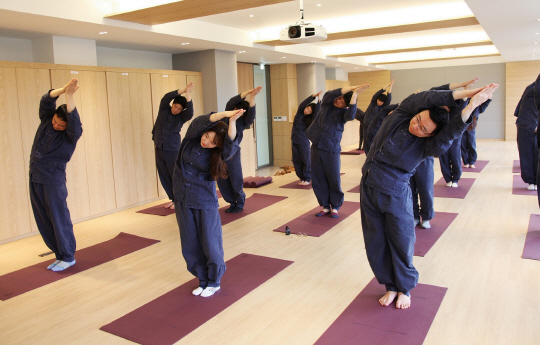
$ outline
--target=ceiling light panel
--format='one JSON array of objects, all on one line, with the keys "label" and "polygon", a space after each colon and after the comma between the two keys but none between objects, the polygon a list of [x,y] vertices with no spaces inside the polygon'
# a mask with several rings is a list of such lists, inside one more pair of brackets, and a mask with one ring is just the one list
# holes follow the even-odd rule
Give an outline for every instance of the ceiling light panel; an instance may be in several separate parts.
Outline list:
[{"label": "ceiling light panel", "polygon": [[495,46],[482,46],[478,47],[473,47],[449,49],[445,49],[430,51],[414,52],[393,54],[377,55],[365,57],[368,63],[383,63],[396,61],[400,61],[404,62],[409,61],[423,60],[462,57],[473,57],[476,55],[486,55],[499,53]]}]

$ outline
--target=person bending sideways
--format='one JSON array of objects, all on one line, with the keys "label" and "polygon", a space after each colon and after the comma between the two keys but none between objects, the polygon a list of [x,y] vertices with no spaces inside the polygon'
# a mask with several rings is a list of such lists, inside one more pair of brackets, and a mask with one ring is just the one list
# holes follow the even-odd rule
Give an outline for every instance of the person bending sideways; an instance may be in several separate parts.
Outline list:
[{"label": "person bending sideways", "polygon": [[[36,223],[40,233],[46,245],[55,254],[56,260],[46,268],[53,271],[63,271],[76,263],[75,256],[76,242],[69,210],[67,205],[66,170],[66,165],[70,160],[76,147],[77,142],[82,135],[82,126],[78,112],[75,105],[73,95],[79,88],[78,79],[72,79],[64,87],[48,91],[41,99],[39,109],[39,115],[41,122],[37,130],[31,152],[30,161],[30,199]],[[64,93],[66,97],[66,103],[56,107],[56,101]]]},{"label": "person bending sideways", "polygon": [[[438,155],[448,149],[454,139],[460,137],[470,123],[470,116],[475,108],[491,98],[498,85],[491,84],[479,89],[454,91],[438,91],[432,90],[412,95],[401,102],[399,107],[385,119],[374,141],[363,168],[360,188],[361,216],[362,228],[368,261],[379,283],[385,285],[387,293],[379,299],[381,305],[388,306],[396,300],[396,308],[405,309],[411,306],[410,292],[417,284],[419,275],[413,264],[413,257],[415,238],[415,228],[411,192],[409,181],[416,168],[426,157]],[[471,101],[462,111],[460,115],[449,120],[448,111],[441,106],[456,107],[456,100],[471,96]]]}]

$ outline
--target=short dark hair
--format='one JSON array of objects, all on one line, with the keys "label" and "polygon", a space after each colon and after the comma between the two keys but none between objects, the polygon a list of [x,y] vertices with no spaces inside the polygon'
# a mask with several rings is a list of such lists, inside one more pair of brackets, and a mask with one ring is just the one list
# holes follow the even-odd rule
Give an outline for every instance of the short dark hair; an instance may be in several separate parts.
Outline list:
[{"label": "short dark hair", "polygon": [[63,104],[57,107],[59,108],[56,109],[56,113],[55,113],[59,119],[65,122],[67,122],[67,113],[68,113],[66,104]]},{"label": "short dark hair", "polygon": [[186,109],[187,103],[186,97],[179,95],[175,97],[173,101],[173,104],[179,104],[181,105],[183,110]]},{"label": "short dark hair", "polygon": [[387,99],[387,95],[386,94],[382,94],[378,96],[377,99],[378,100],[384,103],[384,101],[385,103]]},{"label": "short dark hair", "polygon": [[316,108],[316,104],[315,103],[311,103],[307,105],[304,109],[309,108],[311,108],[312,114],[313,114]]},{"label": "short dark hair", "polygon": [[353,93],[354,92],[351,91],[347,92],[347,93],[343,95],[345,103],[346,103],[346,106],[349,106],[350,101],[352,97]]},{"label": "short dark hair", "polygon": [[437,134],[441,129],[449,123],[449,113],[445,108],[439,107],[428,108],[429,112],[429,115],[431,119],[436,125],[436,127],[432,134],[433,135]]},{"label": "short dark hair", "polygon": [[238,110],[242,109],[247,113],[250,107],[250,103],[247,101],[243,100],[241,101],[235,105],[235,110]]}]

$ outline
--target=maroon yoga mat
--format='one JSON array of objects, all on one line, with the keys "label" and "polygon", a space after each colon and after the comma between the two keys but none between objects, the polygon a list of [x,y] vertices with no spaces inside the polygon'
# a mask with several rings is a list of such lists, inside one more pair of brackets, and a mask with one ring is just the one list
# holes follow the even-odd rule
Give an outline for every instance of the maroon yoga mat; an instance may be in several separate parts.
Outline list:
[{"label": "maroon yoga mat", "polygon": [[512,173],[521,173],[520,162],[519,160],[514,160],[513,163]]},{"label": "maroon yoga mat", "polygon": [[287,198],[286,196],[277,196],[255,193],[252,196],[246,199],[243,211],[238,213],[225,213],[225,210],[229,208],[229,205],[219,209],[220,218],[221,216],[222,225],[225,225],[231,222],[246,216],[250,214],[272,205]]},{"label": "maroon yoga mat", "polygon": [[355,187],[347,191],[347,192],[354,193],[360,193],[360,185],[359,185]]},{"label": "maroon yoga mat", "polygon": [[353,149],[355,150],[347,151],[341,151],[340,154],[343,155],[360,155],[365,153],[365,151],[363,150]]},{"label": "maroon yoga mat", "polygon": [[49,262],[44,262],[31,266],[0,276],[0,300],[6,300],[64,278],[107,262],[160,242],[161,241],[141,237],[122,232],[114,238],[110,240],[76,251],[75,256],[77,261],[75,265],[63,271],[55,272],[45,269],[49,264],[55,261],[54,259]]},{"label": "maroon yoga mat", "polygon": [[431,228],[427,229],[422,229],[419,224],[415,229],[416,239],[414,253],[415,257],[416,256],[424,257],[427,253],[446,230],[458,215],[457,213],[437,212],[432,220],[430,220]]},{"label": "maroon yoga mat", "polygon": [[[213,296],[206,298],[191,295],[191,291],[199,285],[196,278],[146,304],[130,313],[100,328],[102,330],[140,344],[157,345],[167,345],[175,343],[267,281],[289,266],[294,262],[249,254],[241,254],[226,262],[227,270],[221,281],[221,289]],[[221,343],[218,339],[215,343]]]},{"label": "maroon yoga mat", "polygon": [[285,226],[289,226],[291,234],[295,234],[300,233],[315,237],[320,237],[349,216],[360,209],[360,202],[351,202],[345,201],[339,210],[339,218],[331,218],[329,214],[321,217],[316,217],[316,214],[322,209],[319,205],[313,209],[273,230],[273,231],[285,233]]},{"label": "maroon yoga mat", "polygon": [[175,213],[175,209],[165,208],[164,205],[165,205],[169,203],[169,202],[162,204],[145,209],[137,211],[136,213],[140,213],[154,215],[163,216],[167,216]]},{"label": "maroon yoga mat", "polygon": [[474,164],[475,166],[475,168],[465,168],[462,164],[462,171],[465,172],[474,172],[478,173],[482,171],[486,166],[489,162],[488,160],[479,160]]},{"label": "maroon yoga mat", "polygon": [[308,185],[299,185],[298,183],[302,182],[299,180],[293,182],[279,187],[279,188],[296,189],[310,190],[312,189],[312,185],[311,183]]},{"label": "maroon yoga mat", "polygon": [[358,344],[367,345],[395,344],[406,345],[421,345],[425,339],[445,295],[447,288],[423,284],[418,284],[411,292],[411,307],[404,310],[396,309],[394,304],[385,308],[379,304],[378,299],[386,293],[384,286],[379,284],[374,278],[360,293],[318,340],[315,345],[354,345]]},{"label": "maroon yoga mat", "polygon": [[513,175],[513,179],[512,194],[517,195],[526,195],[537,196],[538,192],[534,190],[527,190],[528,184],[524,183],[520,175]]},{"label": "maroon yoga mat", "polygon": [[253,188],[257,188],[270,183],[272,182],[273,178],[269,176],[270,177],[261,177],[254,180],[250,182],[250,187]]},{"label": "maroon yoga mat", "polygon": [[464,199],[468,193],[474,182],[476,178],[461,178],[458,182],[458,188],[451,187],[447,187],[444,178],[442,178],[434,184],[434,197],[457,198]]},{"label": "maroon yoga mat", "polygon": [[250,177],[245,177],[243,180],[243,184],[245,188],[249,188],[250,186],[251,181],[252,181],[258,177],[254,176],[256,177],[248,176]]},{"label": "maroon yoga mat", "polygon": [[528,231],[526,236],[522,258],[527,259],[540,260],[540,215],[535,214],[531,214],[529,224]]}]

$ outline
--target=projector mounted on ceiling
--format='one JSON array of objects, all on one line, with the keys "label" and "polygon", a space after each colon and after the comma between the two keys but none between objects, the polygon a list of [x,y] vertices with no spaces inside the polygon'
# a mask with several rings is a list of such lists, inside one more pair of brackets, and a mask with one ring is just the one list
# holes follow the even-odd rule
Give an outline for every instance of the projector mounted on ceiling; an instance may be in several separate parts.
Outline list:
[{"label": "projector mounted on ceiling", "polygon": [[300,0],[300,9],[301,17],[299,21],[294,25],[290,25],[280,31],[280,40],[292,43],[308,43],[321,41],[327,39],[327,33],[325,29],[321,26],[303,22],[304,17],[303,12],[303,0]]}]

